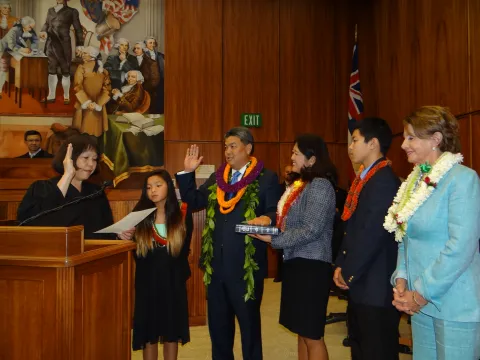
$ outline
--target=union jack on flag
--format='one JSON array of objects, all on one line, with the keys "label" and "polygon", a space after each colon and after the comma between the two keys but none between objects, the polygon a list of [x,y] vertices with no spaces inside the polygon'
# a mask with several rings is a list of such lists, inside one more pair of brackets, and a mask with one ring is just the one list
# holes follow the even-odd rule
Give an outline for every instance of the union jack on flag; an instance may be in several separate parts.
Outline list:
[{"label": "union jack on flag", "polygon": [[[363,99],[361,91],[360,83],[359,70],[358,52],[357,39],[356,41],[357,34],[355,34],[355,42],[353,50],[352,65],[352,70],[350,76],[349,94],[348,105],[348,144],[350,145],[352,139],[352,135],[354,127],[356,122],[362,119],[363,113]],[[351,170],[350,177],[352,181],[355,177],[355,164],[352,164],[353,166]]]},{"label": "union jack on flag", "polygon": [[351,134],[356,121],[361,120],[363,112],[363,100],[361,91],[360,82],[358,63],[358,58],[357,43],[355,43],[353,50],[352,67],[352,71],[350,75],[349,95],[348,106],[348,123],[349,133]]}]

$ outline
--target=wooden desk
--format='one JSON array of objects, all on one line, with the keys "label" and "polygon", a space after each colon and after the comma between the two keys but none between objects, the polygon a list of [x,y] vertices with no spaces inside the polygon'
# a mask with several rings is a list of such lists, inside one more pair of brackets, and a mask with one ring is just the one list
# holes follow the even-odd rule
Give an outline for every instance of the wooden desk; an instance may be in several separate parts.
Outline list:
[{"label": "wooden desk", "polygon": [[[48,86],[48,58],[44,56],[25,56],[20,60],[16,60],[10,53],[10,66],[14,71],[15,97],[15,104],[18,98],[19,109],[22,107],[22,89],[26,88],[30,90],[39,90],[39,100],[42,99],[42,90],[45,91],[45,98],[47,96]],[[7,89],[10,97],[10,83]],[[48,105],[45,101],[45,107]]]},{"label": "wooden desk", "polygon": [[0,359],[17,360],[31,359],[46,360],[102,360],[106,359],[127,360],[131,359],[132,275],[133,258],[131,253],[136,245],[130,241],[83,241],[83,226],[66,228],[54,227],[0,227],[0,331]]}]

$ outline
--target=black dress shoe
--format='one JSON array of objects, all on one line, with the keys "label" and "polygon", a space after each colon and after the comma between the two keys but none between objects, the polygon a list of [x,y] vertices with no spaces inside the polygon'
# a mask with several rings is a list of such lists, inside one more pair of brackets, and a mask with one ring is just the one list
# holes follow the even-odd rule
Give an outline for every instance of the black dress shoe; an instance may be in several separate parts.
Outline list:
[{"label": "black dress shoe", "polygon": [[47,103],[55,103],[56,99],[55,98],[53,99],[43,98],[45,99],[40,100],[40,104],[41,102],[42,104],[46,102]]},{"label": "black dress shoe", "polygon": [[349,337],[348,336],[343,340],[342,345],[345,347],[349,347],[351,346]]},{"label": "black dress shoe", "polygon": [[274,278],[273,282],[277,283],[275,282],[281,282],[282,281],[281,278]]},{"label": "black dress shoe", "polygon": [[70,103],[70,99],[64,99],[64,105],[69,105]]}]

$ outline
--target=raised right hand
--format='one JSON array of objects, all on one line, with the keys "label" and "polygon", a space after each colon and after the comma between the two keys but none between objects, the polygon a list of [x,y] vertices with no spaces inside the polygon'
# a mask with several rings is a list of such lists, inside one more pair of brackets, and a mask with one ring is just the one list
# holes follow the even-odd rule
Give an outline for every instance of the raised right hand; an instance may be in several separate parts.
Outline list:
[{"label": "raised right hand", "polygon": [[186,155],[184,162],[184,168],[185,172],[192,172],[196,170],[201,163],[203,159],[203,155],[199,157],[199,150],[198,146],[194,144],[190,146],[187,150]]},{"label": "raised right hand", "polygon": [[63,161],[64,170],[64,174],[69,175],[67,176],[73,177],[75,174],[76,170],[73,163],[72,156],[73,148],[72,144],[68,144],[67,151],[65,157]]}]

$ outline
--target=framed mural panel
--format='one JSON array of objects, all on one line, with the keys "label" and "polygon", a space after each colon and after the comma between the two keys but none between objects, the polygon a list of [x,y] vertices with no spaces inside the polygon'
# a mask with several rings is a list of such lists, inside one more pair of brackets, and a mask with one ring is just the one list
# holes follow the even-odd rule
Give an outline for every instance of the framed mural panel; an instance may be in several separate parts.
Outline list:
[{"label": "framed mural panel", "polygon": [[35,147],[23,136],[27,130],[36,130],[41,138],[41,146],[46,152],[54,154],[58,148],[70,135],[80,132],[95,136],[103,152],[104,164],[109,168],[116,184],[127,178],[130,173],[148,171],[163,165],[164,151],[164,37],[164,5],[162,0],[0,0],[0,157],[16,157],[36,152]]}]

